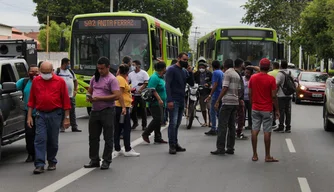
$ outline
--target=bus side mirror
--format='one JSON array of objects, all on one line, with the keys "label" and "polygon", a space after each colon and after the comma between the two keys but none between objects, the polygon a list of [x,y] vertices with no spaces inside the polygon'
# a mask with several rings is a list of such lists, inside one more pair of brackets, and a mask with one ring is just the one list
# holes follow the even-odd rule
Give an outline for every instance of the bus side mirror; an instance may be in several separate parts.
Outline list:
[{"label": "bus side mirror", "polygon": [[277,55],[279,60],[285,59],[284,58],[284,44],[280,43],[277,44],[278,55]]}]

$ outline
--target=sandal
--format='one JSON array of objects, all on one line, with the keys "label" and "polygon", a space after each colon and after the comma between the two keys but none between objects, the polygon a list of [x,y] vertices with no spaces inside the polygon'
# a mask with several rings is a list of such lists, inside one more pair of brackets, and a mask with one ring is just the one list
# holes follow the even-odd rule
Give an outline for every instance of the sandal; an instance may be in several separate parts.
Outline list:
[{"label": "sandal", "polygon": [[256,156],[257,157],[252,157],[252,161],[258,161],[258,157]]},{"label": "sandal", "polygon": [[207,125],[208,124],[204,123],[200,126],[203,127],[207,127]]},{"label": "sandal", "polygon": [[279,162],[279,160],[274,158],[275,157],[268,157],[270,158],[266,158],[265,161],[266,162]]}]

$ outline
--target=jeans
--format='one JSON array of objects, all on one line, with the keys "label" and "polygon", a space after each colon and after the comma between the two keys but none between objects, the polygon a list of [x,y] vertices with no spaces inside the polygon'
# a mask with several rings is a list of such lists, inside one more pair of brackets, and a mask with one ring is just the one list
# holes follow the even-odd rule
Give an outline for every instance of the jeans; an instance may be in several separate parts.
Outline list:
[{"label": "jeans", "polygon": [[56,156],[58,151],[58,141],[59,135],[60,123],[63,119],[63,109],[57,109],[51,112],[47,112],[37,111],[35,119],[36,123],[36,132],[34,144],[35,146],[35,167],[41,167],[45,166],[45,155],[47,152],[47,159],[49,163],[57,164]]},{"label": "jeans", "polygon": [[217,129],[217,118],[219,117],[219,113],[220,105],[218,111],[216,111],[214,106],[218,98],[219,97],[212,97],[211,102],[210,114],[211,122],[212,125],[211,130],[212,130],[216,131]]},{"label": "jeans", "polygon": [[291,130],[291,97],[278,97],[279,110],[280,114],[279,123],[279,129],[284,129],[284,121],[285,123],[285,129],[287,130]]},{"label": "jeans", "polygon": [[[147,125],[147,117],[146,106],[146,102],[140,97],[142,96],[136,96],[134,97],[134,101],[133,108],[131,114],[131,118],[134,124],[138,124],[138,119],[137,114],[138,108],[139,108],[141,116],[142,120],[142,127],[146,127]],[[139,103],[139,107],[138,106]]]},{"label": "jeans", "polygon": [[91,111],[91,113],[89,119],[89,156],[91,160],[92,163],[96,163],[100,162],[99,154],[100,140],[100,136],[103,130],[103,134],[105,143],[103,155],[103,160],[108,163],[111,163],[112,159],[113,144],[114,134],[115,112],[115,108],[113,107],[111,108],[107,108],[100,111]]},{"label": "jeans", "polygon": [[[73,130],[77,129],[78,126],[76,120],[76,116],[75,107],[76,109],[75,101],[75,97],[71,98],[70,97],[71,106],[70,113],[69,117],[70,115],[70,121],[71,129]],[[61,129],[64,130],[65,130],[62,123],[61,121]],[[63,114],[63,120],[65,117],[63,112]]]},{"label": "jeans", "polygon": [[224,151],[225,151],[226,135],[227,133],[227,150],[234,151],[236,128],[235,124],[236,116],[238,105],[222,105],[219,115],[218,133],[216,147],[217,145],[217,150]]},{"label": "jeans", "polygon": [[162,106],[151,106],[150,109],[153,119],[150,123],[147,128],[142,135],[145,136],[149,136],[154,130],[154,135],[155,139],[153,140],[158,141],[162,139],[161,132],[161,122],[163,115],[163,110],[164,110]]},{"label": "jeans", "polygon": [[34,139],[35,141],[36,124],[35,118],[33,115],[33,124],[32,128],[29,128],[26,122],[27,122],[27,112],[26,110],[25,123],[25,137],[26,145],[26,149],[29,155],[34,156],[35,156]]},{"label": "jeans", "polygon": [[170,120],[168,128],[168,131],[169,145],[173,145],[178,144],[178,129],[181,123],[184,109],[184,102],[180,102],[174,101],[174,107],[173,109],[169,109],[169,116]]},{"label": "jeans", "polygon": [[248,127],[252,127],[252,106],[249,100],[245,100],[244,103],[245,101],[245,116],[246,118],[246,113],[247,111],[247,115],[248,121],[247,119],[248,123]]},{"label": "jeans", "polygon": [[116,119],[119,120],[115,122],[114,141],[115,149],[116,151],[120,151],[121,149],[120,142],[120,138],[121,134],[123,135],[123,139],[125,150],[126,152],[132,150],[130,142],[131,143],[130,139],[131,131],[131,122],[130,117],[129,108],[126,108],[126,114],[124,118],[124,123],[119,123],[120,115],[121,117],[122,107],[116,107]]}]

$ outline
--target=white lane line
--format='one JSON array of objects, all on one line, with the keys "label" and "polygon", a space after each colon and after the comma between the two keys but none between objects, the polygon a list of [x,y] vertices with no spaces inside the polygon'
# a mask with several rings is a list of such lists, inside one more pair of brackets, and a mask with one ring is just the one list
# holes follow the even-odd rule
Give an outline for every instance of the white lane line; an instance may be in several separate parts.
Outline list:
[{"label": "white lane line", "polygon": [[[60,189],[73,182],[77,180],[87,174],[98,168],[87,169],[85,168],[82,168],[70,174],[65,177],[46,187],[38,191],[39,192],[55,192]],[[143,140],[141,137],[131,142],[131,145],[133,148],[143,142]],[[161,131],[169,127],[167,126],[163,127],[161,127]],[[117,155],[113,155],[112,158],[113,159],[117,157]],[[150,137],[150,138],[154,136],[154,133],[152,133]],[[125,150],[124,147],[122,148],[123,152]]]},{"label": "white lane line", "polygon": [[288,148],[291,154],[292,153],[296,153],[296,151],[291,139],[289,138],[287,138],[286,141]]},{"label": "white lane line", "polygon": [[301,189],[301,192],[311,192],[311,190],[309,185],[307,179],[302,177],[298,177],[298,181]]}]

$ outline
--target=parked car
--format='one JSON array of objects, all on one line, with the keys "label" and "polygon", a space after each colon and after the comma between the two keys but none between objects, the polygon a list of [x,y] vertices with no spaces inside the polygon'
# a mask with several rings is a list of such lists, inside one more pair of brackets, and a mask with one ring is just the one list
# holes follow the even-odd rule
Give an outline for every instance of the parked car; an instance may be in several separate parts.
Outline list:
[{"label": "parked car", "polygon": [[302,101],[323,102],[325,89],[326,81],[328,77],[328,73],[316,72],[301,72],[298,77],[296,82],[297,82],[295,103],[299,105]]},{"label": "parked car", "polygon": [[328,78],[326,82],[326,86],[324,98],[323,113],[323,123],[325,131],[334,131],[334,78]]},{"label": "parked car", "polygon": [[[296,69],[288,68],[288,70],[291,75],[296,83],[295,82],[297,88],[298,85],[297,82],[297,79],[301,71],[300,69]],[[296,93],[294,93],[292,99],[292,101],[295,101],[296,95]]]},{"label": "parked car", "polygon": [[0,102],[0,160],[1,158],[1,150],[2,146],[12,143],[16,141],[25,137],[25,133],[24,122],[25,118],[24,105],[22,99],[22,92],[16,89],[16,82],[21,78],[28,76],[28,65],[24,59],[10,59],[0,59],[0,95],[1,93]]}]

